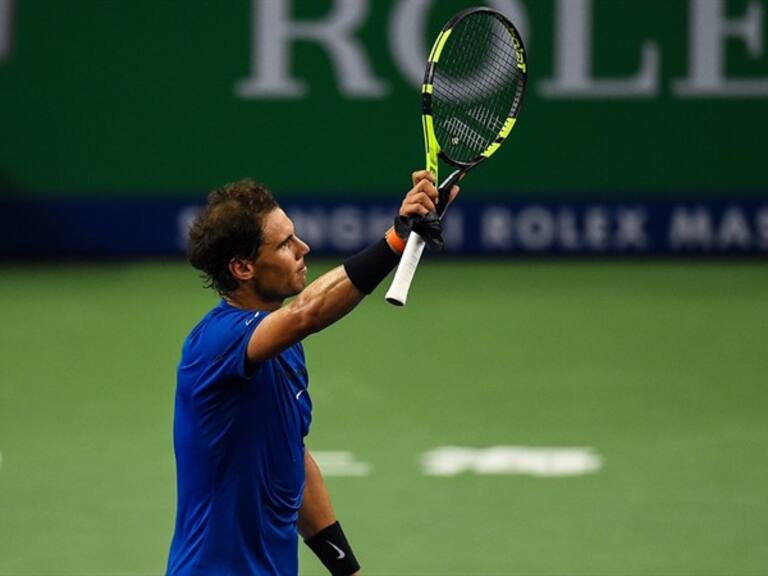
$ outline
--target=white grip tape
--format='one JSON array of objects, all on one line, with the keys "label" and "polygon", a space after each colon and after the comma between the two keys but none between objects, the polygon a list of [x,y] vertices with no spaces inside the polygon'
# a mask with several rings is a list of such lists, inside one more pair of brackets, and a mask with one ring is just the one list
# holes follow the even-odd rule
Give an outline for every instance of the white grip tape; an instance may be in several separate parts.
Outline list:
[{"label": "white grip tape", "polygon": [[394,305],[401,306],[405,305],[411,284],[425,247],[425,241],[416,232],[411,232],[391,285],[385,297],[388,302]]}]

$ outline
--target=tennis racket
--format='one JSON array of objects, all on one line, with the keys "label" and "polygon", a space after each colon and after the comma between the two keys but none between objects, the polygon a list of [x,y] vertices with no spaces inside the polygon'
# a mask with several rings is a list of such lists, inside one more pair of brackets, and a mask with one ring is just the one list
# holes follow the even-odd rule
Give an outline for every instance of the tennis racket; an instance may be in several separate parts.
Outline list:
[{"label": "tennis racket", "polygon": [[[514,25],[502,14],[490,8],[479,7],[465,10],[453,17],[444,27],[435,42],[429,55],[422,92],[422,123],[426,153],[426,168],[438,178],[438,158],[453,168],[453,172],[438,187],[437,213],[441,219],[448,205],[452,188],[465,174],[494,154],[509,135],[517,120],[522,103],[527,80],[527,59],[523,42]],[[386,295],[386,301],[399,306],[405,305],[411,284],[425,246],[424,240],[416,233],[411,232],[393,281]]]}]

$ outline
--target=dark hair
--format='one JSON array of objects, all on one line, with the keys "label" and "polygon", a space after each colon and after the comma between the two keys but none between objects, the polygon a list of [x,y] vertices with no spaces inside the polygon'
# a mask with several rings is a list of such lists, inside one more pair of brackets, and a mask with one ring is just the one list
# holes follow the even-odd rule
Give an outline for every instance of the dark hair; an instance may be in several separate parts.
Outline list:
[{"label": "dark hair", "polygon": [[190,228],[188,247],[188,258],[193,267],[201,271],[206,281],[206,286],[214,289],[221,294],[226,294],[235,290],[238,285],[237,280],[230,274],[229,263],[233,258],[256,259],[262,239],[262,223],[265,216],[278,207],[278,203],[264,186],[251,180],[243,180],[220,187],[209,194],[207,204]]}]

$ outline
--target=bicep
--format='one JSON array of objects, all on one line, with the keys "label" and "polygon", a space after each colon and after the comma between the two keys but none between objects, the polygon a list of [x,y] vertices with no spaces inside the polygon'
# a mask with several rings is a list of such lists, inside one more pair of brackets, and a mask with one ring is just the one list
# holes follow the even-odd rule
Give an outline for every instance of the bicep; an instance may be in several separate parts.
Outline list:
[{"label": "bicep", "polygon": [[251,335],[247,347],[247,360],[251,363],[262,362],[277,355],[284,350],[303,339],[309,333],[301,317],[290,305],[269,314],[256,328]]},{"label": "bicep", "polygon": [[272,357],[314,332],[321,330],[341,318],[355,307],[366,296],[352,284],[343,267],[339,266],[316,280],[303,291],[290,304],[271,313],[262,321],[252,334],[248,347],[247,357],[250,362],[260,362]]}]

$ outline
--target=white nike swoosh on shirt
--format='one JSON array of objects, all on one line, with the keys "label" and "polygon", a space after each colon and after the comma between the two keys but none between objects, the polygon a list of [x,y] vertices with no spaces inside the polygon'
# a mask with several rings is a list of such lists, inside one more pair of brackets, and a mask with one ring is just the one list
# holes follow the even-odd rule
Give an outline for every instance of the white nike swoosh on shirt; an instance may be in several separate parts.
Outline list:
[{"label": "white nike swoosh on shirt", "polygon": [[338,552],[339,556],[335,559],[339,560],[345,558],[346,556],[345,552],[343,551],[331,542],[327,540],[326,539],[326,543],[330,545],[334,550]]},{"label": "white nike swoosh on shirt", "polygon": [[246,326],[248,326],[258,317],[259,313],[255,313],[253,317],[246,320],[245,322]]},{"label": "white nike swoosh on shirt", "polygon": [[296,400],[298,400],[301,395],[301,394],[306,390],[302,389],[295,395]]}]

